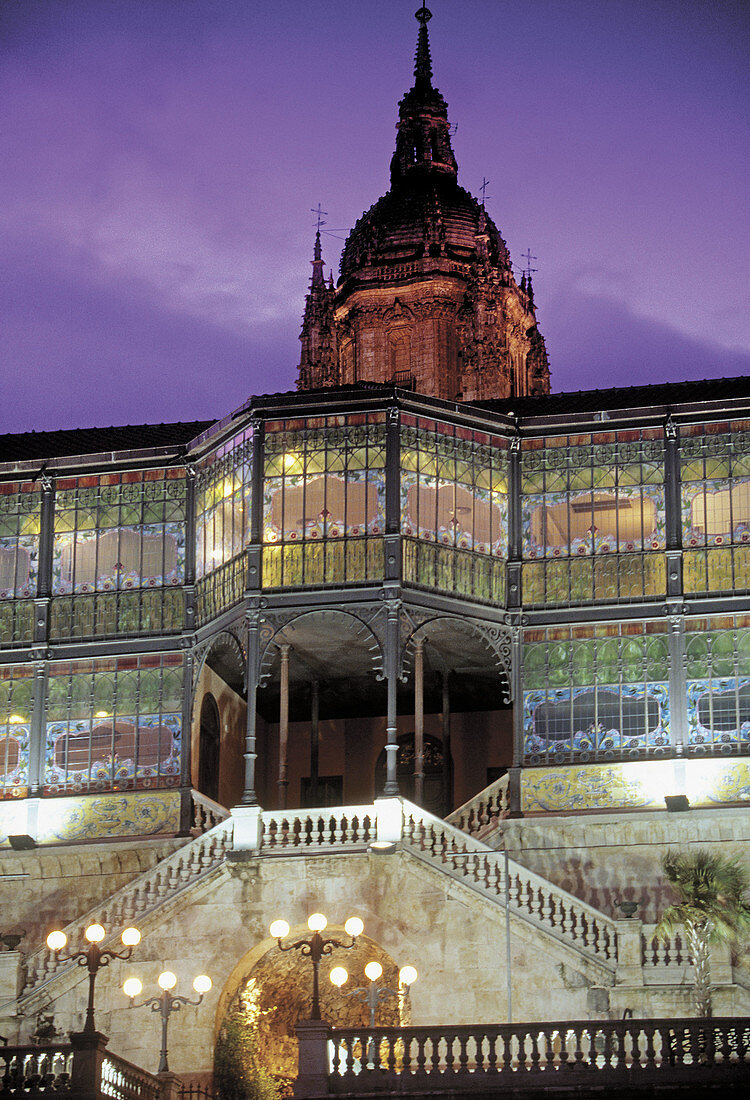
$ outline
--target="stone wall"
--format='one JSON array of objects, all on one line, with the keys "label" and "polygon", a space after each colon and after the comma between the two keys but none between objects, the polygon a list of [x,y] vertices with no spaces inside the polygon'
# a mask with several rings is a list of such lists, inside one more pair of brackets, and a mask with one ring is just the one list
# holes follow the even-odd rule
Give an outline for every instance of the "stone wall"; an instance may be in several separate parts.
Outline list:
[{"label": "stone wall", "polygon": [[[669,813],[665,810],[639,813],[602,814],[539,817],[510,820],[503,825],[510,855],[524,865],[612,917],[618,917],[617,901],[639,901],[638,917],[646,923],[654,923],[673,898],[661,870],[661,859],[668,846],[716,848],[720,844],[723,851],[747,859],[750,851],[750,816],[745,808],[693,809],[682,813]],[[485,838],[487,843],[502,843],[497,836]]]}]

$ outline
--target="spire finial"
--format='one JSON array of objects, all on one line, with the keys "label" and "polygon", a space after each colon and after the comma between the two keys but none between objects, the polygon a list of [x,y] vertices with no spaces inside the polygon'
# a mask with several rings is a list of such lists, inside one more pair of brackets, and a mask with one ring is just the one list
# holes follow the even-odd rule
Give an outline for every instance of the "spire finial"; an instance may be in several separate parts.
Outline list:
[{"label": "spire finial", "polygon": [[316,215],[316,236],[314,250],[314,257],[311,263],[313,267],[313,272],[311,286],[320,286],[325,284],[323,269],[322,251],[321,242],[321,227],[327,223],[323,220],[323,215],[327,216],[327,212],[322,210],[320,202],[316,208],[311,208],[311,212]]},{"label": "spire finial", "polygon": [[419,29],[414,71],[415,81],[415,87],[432,87],[432,72],[427,23],[432,18],[432,14],[423,1],[421,8],[415,13],[415,17],[420,24]]}]

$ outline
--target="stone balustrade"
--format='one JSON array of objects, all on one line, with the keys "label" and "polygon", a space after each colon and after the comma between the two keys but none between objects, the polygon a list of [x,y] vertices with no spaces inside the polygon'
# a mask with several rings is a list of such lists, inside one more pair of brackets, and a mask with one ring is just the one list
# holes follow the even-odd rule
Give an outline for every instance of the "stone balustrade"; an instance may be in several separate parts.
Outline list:
[{"label": "stone balustrade", "polygon": [[446,822],[478,839],[482,839],[497,826],[498,822],[507,816],[510,810],[509,791],[509,775],[506,773],[484,789],[471,799],[446,816]]},{"label": "stone balustrade", "polygon": [[497,904],[504,905],[507,898],[512,911],[572,946],[586,956],[613,971],[617,961],[617,944],[616,923],[601,912],[497,851],[417,807],[407,804],[404,822],[404,843]]},{"label": "stone balustrade", "polygon": [[118,1056],[107,1053],[103,1060],[101,1071],[101,1086],[102,1095],[117,1100],[160,1100],[162,1090],[158,1079],[145,1071]]},{"label": "stone balustrade", "polygon": [[[619,1021],[573,1021],[451,1027],[357,1028],[330,1029],[328,1036],[329,1066],[329,1094],[352,1094],[388,1091],[392,1094],[413,1091],[448,1093],[470,1086],[471,1092],[493,1092],[507,1085],[515,1094],[526,1086],[536,1091],[543,1085],[575,1091],[625,1082],[652,1082],[672,1087],[685,1084],[740,1082],[750,1073],[750,1019],[726,1018],[706,1020],[634,1019]],[[299,1082],[294,1095],[317,1095]]]},{"label": "stone balustrade", "polygon": [[[222,863],[232,840],[232,822],[230,818],[190,841],[113,894],[105,901],[63,928],[72,948],[83,942],[85,929],[93,922],[101,923],[107,930],[107,937],[103,943],[105,947],[115,945],[125,927],[139,924],[146,916],[205,876]],[[40,988],[59,973],[75,969],[76,963],[61,959],[45,945],[27,957],[25,977],[21,999]]]},{"label": "stone balustrade", "polygon": [[353,846],[367,847],[376,837],[376,821],[375,806],[368,805],[309,810],[274,811],[262,813],[262,849],[266,852],[274,852],[301,849]]},{"label": "stone balustrade", "polygon": [[227,819],[230,815],[227,809],[207,796],[194,789],[191,791],[192,809],[192,818],[191,835],[196,836],[201,835]]},{"label": "stone balustrade", "polygon": [[72,1072],[73,1048],[70,1043],[18,1046],[12,1047],[0,1046],[0,1057],[3,1061],[4,1068],[0,1083],[0,1095],[10,1095],[27,1096],[31,1093],[69,1092]]},{"label": "stone balustrade", "polygon": [[71,1034],[69,1042],[36,1046],[0,1047],[0,1056],[6,1065],[0,1080],[0,1096],[15,1095],[33,1098],[50,1094],[65,1094],[78,1100],[169,1100],[177,1094],[171,1073],[156,1077],[106,1050],[107,1038],[96,1032]]}]

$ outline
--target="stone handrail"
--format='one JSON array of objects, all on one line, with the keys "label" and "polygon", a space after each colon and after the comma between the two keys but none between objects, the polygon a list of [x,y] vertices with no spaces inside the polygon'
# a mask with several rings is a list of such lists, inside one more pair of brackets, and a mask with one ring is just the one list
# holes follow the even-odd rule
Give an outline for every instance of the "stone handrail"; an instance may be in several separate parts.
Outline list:
[{"label": "stone handrail", "polygon": [[200,835],[208,831],[216,825],[227,819],[230,815],[229,811],[223,806],[197,790],[191,789],[192,817],[191,834],[195,836]]},{"label": "stone handrail", "polygon": [[511,908],[524,919],[542,928],[558,939],[570,945],[590,959],[614,971],[617,959],[617,935],[614,921],[598,910],[511,859],[507,860],[509,882],[505,882],[505,854],[491,848],[418,807],[405,803],[404,844],[497,904],[504,905],[507,890]]},{"label": "stone handrail", "polygon": [[0,1080],[0,1095],[11,1095],[28,1096],[37,1093],[70,1093],[73,1056],[73,1046],[65,1042],[54,1044],[16,1046],[12,1047],[0,1046],[0,1057],[4,1062],[4,1070]]},{"label": "stone handrail", "polygon": [[100,1086],[102,1095],[117,1100],[159,1100],[161,1089],[159,1079],[118,1056],[107,1053],[102,1061]]},{"label": "stone handrail", "polygon": [[445,820],[450,824],[476,838],[481,839],[497,825],[498,821],[507,816],[509,812],[509,776],[507,772],[472,798],[446,816]]},{"label": "stone handrail", "polygon": [[363,805],[320,809],[269,811],[262,813],[262,848],[264,852],[273,852],[324,847],[351,846],[366,847],[375,837],[376,821],[375,806]]},{"label": "stone handrail", "polygon": [[726,1018],[703,1019],[630,1019],[622,1021],[571,1021],[493,1025],[358,1028],[329,1029],[329,1092],[350,1094],[384,1090],[393,1094],[419,1087],[425,1092],[446,1092],[470,1086],[471,1092],[487,1090],[495,1095],[505,1085],[515,1092],[527,1085],[537,1094],[541,1085],[577,1090],[637,1080],[659,1082],[666,1086],[688,1083],[699,1088],[699,1083],[742,1082],[750,1070],[750,1019]]},{"label": "stone handrail", "polygon": [[[114,893],[104,901],[64,927],[71,949],[83,942],[85,929],[93,922],[101,923],[108,931],[103,947],[116,944],[123,929],[132,924],[136,925],[152,912],[202,878],[223,862],[227,849],[231,846],[232,822],[230,818],[190,841]],[[76,968],[76,963],[61,959],[45,945],[27,957],[22,1000],[59,974]]]}]

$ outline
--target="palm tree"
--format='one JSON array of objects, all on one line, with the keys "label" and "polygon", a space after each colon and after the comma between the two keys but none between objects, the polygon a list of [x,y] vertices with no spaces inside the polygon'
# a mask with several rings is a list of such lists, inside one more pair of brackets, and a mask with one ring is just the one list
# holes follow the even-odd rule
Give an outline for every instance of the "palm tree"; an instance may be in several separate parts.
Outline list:
[{"label": "palm tree", "polygon": [[664,911],[655,930],[655,937],[665,939],[672,936],[679,926],[683,926],[694,965],[696,1015],[710,1018],[712,1011],[710,973],[710,945],[717,943],[738,944],[750,930],[750,904],[742,897],[750,887],[750,872],[739,860],[700,849],[693,852],[667,852],[662,859],[663,870],[679,899]]}]

